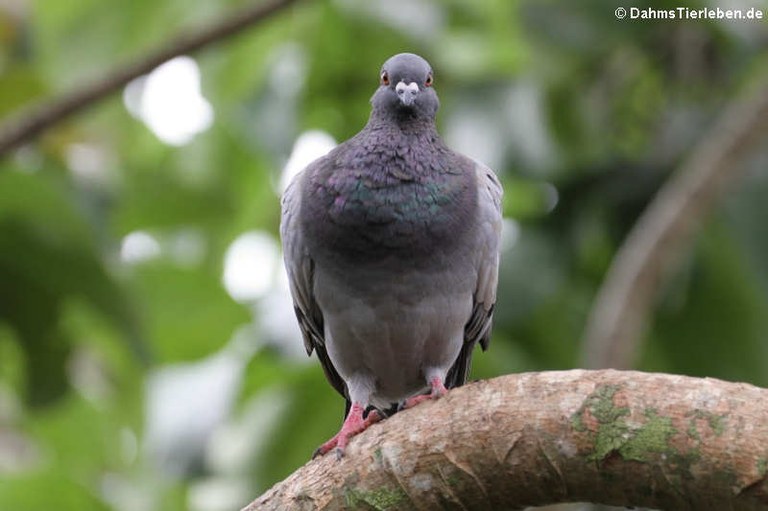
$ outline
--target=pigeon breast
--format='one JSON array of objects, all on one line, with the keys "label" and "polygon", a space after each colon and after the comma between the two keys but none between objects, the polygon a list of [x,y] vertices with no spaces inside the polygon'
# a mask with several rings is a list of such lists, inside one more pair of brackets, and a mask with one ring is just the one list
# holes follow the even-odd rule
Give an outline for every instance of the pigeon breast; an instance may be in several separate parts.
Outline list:
[{"label": "pigeon breast", "polygon": [[400,262],[408,259],[416,264],[426,262],[437,247],[447,251],[464,240],[468,233],[477,199],[476,181],[471,173],[461,171],[467,165],[461,165],[437,137],[430,134],[405,134],[396,129],[374,130],[337,148],[326,156],[326,161],[305,174],[303,205],[308,209],[302,214],[304,232],[309,249],[320,264],[325,259],[341,259],[361,264],[394,257]]}]

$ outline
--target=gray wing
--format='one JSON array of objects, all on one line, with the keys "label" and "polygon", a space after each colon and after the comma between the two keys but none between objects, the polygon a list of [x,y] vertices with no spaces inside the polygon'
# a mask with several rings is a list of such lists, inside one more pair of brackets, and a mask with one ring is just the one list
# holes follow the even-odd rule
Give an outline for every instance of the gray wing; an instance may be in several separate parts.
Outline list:
[{"label": "gray wing", "polygon": [[[308,355],[315,351],[320,361],[327,379],[342,396],[347,397],[346,385],[334,367],[327,353],[324,337],[324,319],[313,293],[315,264],[308,252],[303,236],[299,219],[301,202],[301,189],[302,177],[312,167],[308,167],[292,181],[283,195],[281,202],[281,218],[280,231],[283,249],[283,255],[295,311]],[[326,159],[322,158],[311,165],[317,164]]]},{"label": "gray wing", "polygon": [[498,281],[502,219],[502,200],[503,190],[501,184],[493,171],[481,163],[472,161],[478,184],[478,243],[477,284],[473,299],[473,308],[471,316],[465,327],[464,344],[457,360],[450,370],[446,378],[446,386],[450,388],[464,384],[469,374],[472,352],[475,346],[479,342],[484,351],[489,345]]}]

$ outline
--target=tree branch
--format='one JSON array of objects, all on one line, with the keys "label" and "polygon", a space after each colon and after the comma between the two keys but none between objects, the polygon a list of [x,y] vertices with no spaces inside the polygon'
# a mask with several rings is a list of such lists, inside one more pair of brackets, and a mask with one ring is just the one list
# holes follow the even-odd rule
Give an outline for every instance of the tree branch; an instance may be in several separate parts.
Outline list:
[{"label": "tree branch", "polygon": [[639,344],[652,306],[666,277],[674,271],[681,256],[691,245],[698,226],[706,215],[717,203],[717,199],[726,186],[737,179],[744,167],[743,162],[758,142],[763,140],[768,126],[768,84],[764,84],[752,96],[732,102],[707,135],[702,138],[686,161],[662,188],[637,221],[614,258],[596,298],[585,328],[583,366],[593,368],[610,367],[624,369],[633,367]]},{"label": "tree branch", "polygon": [[273,0],[269,2],[257,4],[230,15],[207,27],[180,33],[164,46],[136,61],[113,70],[100,79],[51,100],[23,111],[0,126],[0,156],[7,154],[11,150],[30,140],[46,129],[117,91],[134,79],[149,72],[166,61],[183,54],[187,54],[236,34],[296,2],[296,0]]},{"label": "tree branch", "polygon": [[309,462],[251,503],[244,511],[269,510],[406,509],[432,510],[455,509],[513,509],[563,502],[583,501],[679,510],[755,510],[768,508],[768,390],[745,384],[670,375],[632,372],[577,370],[511,375],[456,388],[443,398],[397,414],[354,438],[341,461],[330,455]]}]

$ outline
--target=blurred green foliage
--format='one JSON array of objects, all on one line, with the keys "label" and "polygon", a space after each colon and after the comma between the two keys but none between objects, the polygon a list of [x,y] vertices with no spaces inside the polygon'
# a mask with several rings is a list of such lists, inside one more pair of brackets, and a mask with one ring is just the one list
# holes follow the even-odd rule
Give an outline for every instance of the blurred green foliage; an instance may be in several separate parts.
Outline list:
[{"label": "blurred green foliage", "polygon": [[[754,22],[645,22],[614,19],[616,1],[329,1],[301,3],[233,39],[195,54],[202,76],[202,93],[214,109],[214,123],[184,146],[165,145],[115,97],[58,126],[0,163],[0,510],[213,510],[237,508],[298,467],[340,424],[344,402],[324,381],[318,362],[305,356],[286,303],[277,264],[254,270],[269,273],[270,289],[255,300],[236,302],[221,281],[228,247],[244,231],[262,231],[277,241],[279,177],[297,137],[307,130],[325,130],[338,141],[350,137],[365,123],[380,64],[393,53],[413,50],[432,61],[442,105],[438,123],[449,142],[494,166],[506,184],[505,214],[510,221],[502,271],[492,357],[477,353],[472,377],[483,378],[516,371],[570,368],[578,363],[580,337],[592,300],[615,251],[641,211],[729,99],[758,79],[765,62],[766,24]],[[679,272],[669,280],[645,338],[640,368],[768,384],[768,151],[750,160],[747,174],[707,221]],[[0,117],[90,80],[164,42],[176,29],[210,22],[242,2],[89,0],[21,0],[0,6]],[[137,233],[152,241],[148,257],[126,257],[128,239]],[[659,9],[677,6],[660,0],[646,3]]]}]

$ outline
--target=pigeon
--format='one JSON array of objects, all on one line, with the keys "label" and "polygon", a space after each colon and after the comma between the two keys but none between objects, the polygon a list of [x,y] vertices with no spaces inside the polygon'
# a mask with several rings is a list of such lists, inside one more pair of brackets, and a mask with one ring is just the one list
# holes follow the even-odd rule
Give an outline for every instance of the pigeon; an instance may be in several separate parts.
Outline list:
[{"label": "pigeon", "polygon": [[437,398],[467,381],[474,346],[488,347],[495,304],[500,252],[502,186],[492,169],[448,148],[437,133],[435,118],[439,105],[432,68],[424,58],[411,53],[400,53],[388,59],[380,70],[378,87],[371,99],[372,109],[367,125],[357,134],[310,164],[291,181],[283,196],[280,231],[290,290],[307,353],[315,352],[330,384],[346,399],[346,415],[340,431],[316,450],[315,457],[334,450],[340,458],[351,438],[387,415],[388,411],[409,408],[424,400]]}]

